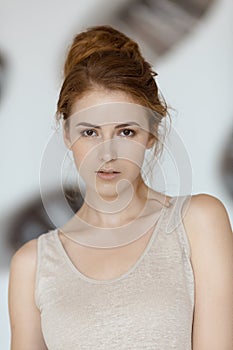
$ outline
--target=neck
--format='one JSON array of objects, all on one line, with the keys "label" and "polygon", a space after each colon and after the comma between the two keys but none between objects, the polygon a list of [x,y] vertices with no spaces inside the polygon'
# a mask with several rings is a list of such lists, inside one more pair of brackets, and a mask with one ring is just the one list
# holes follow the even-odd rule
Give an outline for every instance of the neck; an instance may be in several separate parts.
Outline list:
[{"label": "neck", "polygon": [[114,227],[123,225],[128,223],[135,219],[141,212],[144,208],[147,201],[149,188],[145,184],[141,178],[133,185],[128,185],[124,186],[114,195],[109,194],[105,196],[100,196],[100,194],[95,191],[88,189],[86,191],[84,203],[77,213],[78,216],[88,223],[97,227]]}]

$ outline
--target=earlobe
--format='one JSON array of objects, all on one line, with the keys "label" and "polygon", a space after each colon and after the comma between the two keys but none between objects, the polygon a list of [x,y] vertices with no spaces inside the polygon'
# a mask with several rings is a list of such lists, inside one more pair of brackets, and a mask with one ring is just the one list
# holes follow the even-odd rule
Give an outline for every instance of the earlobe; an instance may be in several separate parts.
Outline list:
[{"label": "earlobe", "polygon": [[155,137],[154,136],[150,136],[147,142],[147,144],[146,148],[148,149],[152,148],[155,142]]},{"label": "earlobe", "polygon": [[71,144],[69,138],[67,134],[67,130],[63,127],[63,136],[64,142],[65,144],[68,149],[71,149]]}]

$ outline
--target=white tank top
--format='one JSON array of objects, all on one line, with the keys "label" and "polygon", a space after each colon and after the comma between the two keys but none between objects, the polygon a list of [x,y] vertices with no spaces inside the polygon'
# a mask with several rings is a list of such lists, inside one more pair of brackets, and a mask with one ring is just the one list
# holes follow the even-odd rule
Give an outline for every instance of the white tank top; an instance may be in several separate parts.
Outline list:
[{"label": "white tank top", "polygon": [[[190,259],[190,246],[181,217],[181,209],[188,196],[172,197],[170,207],[163,207],[164,211],[157,223],[149,242],[138,260],[128,271],[117,278],[109,280],[95,280],[81,273],[74,265],[67,254],[59,238],[57,228],[39,236],[35,292],[35,302],[41,313],[41,326],[45,342],[49,350],[94,350],[130,350],[153,350],[192,350],[192,330],[194,303],[194,276]],[[173,227],[172,231],[168,227]]]}]

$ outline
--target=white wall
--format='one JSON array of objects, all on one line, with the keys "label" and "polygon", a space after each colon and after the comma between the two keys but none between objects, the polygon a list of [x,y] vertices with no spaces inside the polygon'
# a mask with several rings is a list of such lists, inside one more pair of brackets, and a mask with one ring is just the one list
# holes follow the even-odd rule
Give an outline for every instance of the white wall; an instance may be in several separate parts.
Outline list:
[{"label": "white wall", "polygon": [[[1,135],[0,141],[1,173],[1,190],[0,203],[2,215],[0,221],[15,206],[20,204],[39,190],[39,178],[40,162],[44,148],[53,129],[54,124],[53,120],[61,77],[61,69],[65,54],[64,49],[72,39],[72,35],[82,27],[94,23],[94,16],[97,8],[103,9],[104,0],[72,1],[74,0],[61,1],[53,0],[40,2],[25,0],[18,2],[11,0],[2,0],[0,12],[0,48],[9,61],[9,73],[7,87],[1,103],[0,111]],[[233,106],[231,92],[233,88],[232,69],[232,24],[231,17],[233,4],[231,0],[218,0],[205,20],[177,47],[155,64],[155,69],[159,72],[158,80],[160,88],[168,101],[178,112],[174,119],[174,125],[177,129],[190,156],[193,172],[193,193],[205,192],[215,195],[223,201],[227,208],[233,223],[233,205],[217,174],[217,163],[224,141],[232,127]],[[9,349],[9,328],[7,316],[6,294],[7,288],[7,271],[2,271],[1,278],[2,288],[5,297],[1,299],[0,311],[2,316],[0,322],[2,348]]]},{"label": "white wall", "polygon": [[233,67],[232,63],[233,53],[233,44],[232,37],[233,27],[231,19],[233,4],[231,0],[216,1],[208,16],[192,33],[189,37],[159,62],[158,66],[160,86],[171,105],[179,112],[174,121],[181,134],[191,159],[193,170],[193,193],[203,192],[212,194],[222,199],[229,211],[230,216],[233,223],[233,203],[224,187],[218,173],[218,163],[226,141],[233,129],[233,103],[232,99],[233,79]]}]

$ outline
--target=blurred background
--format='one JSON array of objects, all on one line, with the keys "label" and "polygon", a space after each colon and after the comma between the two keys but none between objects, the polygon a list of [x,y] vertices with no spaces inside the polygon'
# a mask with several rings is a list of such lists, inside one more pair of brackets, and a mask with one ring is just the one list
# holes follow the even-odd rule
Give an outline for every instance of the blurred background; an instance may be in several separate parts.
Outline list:
[{"label": "blurred background", "polygon": [[[73,193],[67,180],[64,192],[70,206],[65,206],[61,195],[58,172],[52,164],[60,164],[64,151],[60,142],[54,135],[56,128],[54,117],[59,90],[62,79],[62,68],[67,50],[75,34],[89,26],[99,24],[110,24],[121,30],[140,43],[144,56],[152,63],[158,75],[157,80],[159,87],[169,106],[173,108],[171,112],[173,123],[190,163],[184,162],[183,167],[190,166],[192,170],[191,185],[191,193],[209,193],[219,198],[227,208],[231,222],[233,224],[233,101],[232,97],[233,85],[233,43],[232,39],[233,27],[232,17],[233,5],[232,0],[119,0],[115,2],[106,0],[64,1],[57,0],[39,1],[22,0],[18,2],[11,0],[0,0],[0,155],[1,163],[0,182],[1,186],[0,207],[0,292],[0,329],[1,349],[10,349],[10,333],[7,303],[8,275],[11,256],[23,243],[54,227],[54,222],[46,213],[46,209],[53,213],[53,217],[65,221],[71,213],[68,208],[75,210],[81,206],[82,198],[78,191]],[[164,190],[170,195],[177,195],[177,189],[170,181]],[[42,199],[46,196],[46,204]],[[69,175],[69,165],[66,170]]]}]

